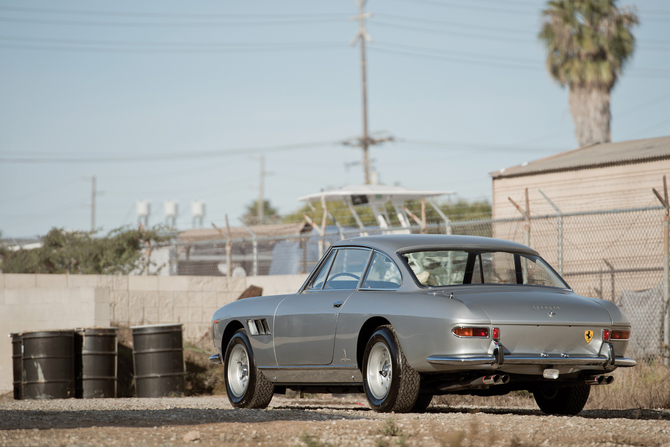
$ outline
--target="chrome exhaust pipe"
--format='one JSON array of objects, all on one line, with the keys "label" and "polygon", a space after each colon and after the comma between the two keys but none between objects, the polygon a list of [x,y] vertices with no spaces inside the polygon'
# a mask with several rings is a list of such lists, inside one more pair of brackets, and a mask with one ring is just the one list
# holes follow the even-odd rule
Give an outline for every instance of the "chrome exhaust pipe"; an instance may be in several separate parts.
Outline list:
[{"label": "chrome exhaust pipe", "polygon": [[473,383],[474,384],[480,381],[481,379],[481,384],[488,385],[495,385],[499,384],[500,380],[500,375],[496,374],[494,375],[481,377],[480,379],[476,379]]},{"label": "chrome exhaust pipe", "polygon": [[509,376],[494,374],[495,375],[483,376],[470,381],[445,383],[437,388],[441,391],[456,391],[468,389],[478,388],[482,386],[492,386],[505,384],[509,382]]},{"label": "chrome exhaust pipe", "polygon": [[593,386],[597,385],[601,385],[604,379],[604,376],[600,375],[593,375],[595,376],[590,376],[586,377],[585,382],[587,385],[591,385]]},{"label": "chrome exhaust pipe", "polygon": [[590,376],[586,377],[585,382],[588,385],[593,385],[591,386],[600,385],[607,385],[613,383],[614,379],[614,376],[596,375],[594,376]]}]

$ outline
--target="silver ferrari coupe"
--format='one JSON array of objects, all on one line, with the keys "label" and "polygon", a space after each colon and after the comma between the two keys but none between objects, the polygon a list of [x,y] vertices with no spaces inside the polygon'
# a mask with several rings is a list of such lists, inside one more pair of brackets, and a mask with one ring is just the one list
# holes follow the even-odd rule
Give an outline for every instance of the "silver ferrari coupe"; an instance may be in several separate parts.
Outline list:
[{"label": "silver ferrari coupe", "polygon": [[547,414],[578,414],[587,402],[591,386],[610,384],[614,378],[609,374],[618,367],[633,367],[637,362],[625,356],[630,335],[630,321],[613,302],[578,295],[535,250],[517,243],[490,238],[441,235],[382,235],[341,240],[328,250],[301,288],[295,294],[250,298],[231,303],[214,312],[212,326],[213,339],[217,352],[209,360],[223,365],[227,393],[232,406],[246,408],[266,408],[275,393],[283,393],[288,389],[317,393],[365,392],[371,408],[379,412],[424,412],[435,394],[501,395],[517,390],[531,391],[540,409]]}]

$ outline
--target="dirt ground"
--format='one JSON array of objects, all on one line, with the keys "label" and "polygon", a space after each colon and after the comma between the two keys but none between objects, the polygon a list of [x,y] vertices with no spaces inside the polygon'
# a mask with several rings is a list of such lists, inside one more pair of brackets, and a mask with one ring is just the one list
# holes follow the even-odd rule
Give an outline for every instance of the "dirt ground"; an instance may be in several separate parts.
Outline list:
[{"label": "dirt ground", "polygon": [[39,401],[15,401],[6,395],[0,402],[0,446],[176,446],[183,445],[294,446],[450,446],[526,446],[587,445],[610,446],[628,445],[641,446],[670,446],[670,411],[633,409],[623,410],[585,410],[576,417],[557,417],[544,415],[532,405],[530,400],[521,407],[487,406],[487,399],[481,399],[481,405],[467,406],[432,405],[426,414],[377,414],[368,409],[363,396],[351,395],[343,397],[321,396],[299,399],[276,396],[267,410],[241,410],[232,408],[224,396],[147,399],[78,399]]}]

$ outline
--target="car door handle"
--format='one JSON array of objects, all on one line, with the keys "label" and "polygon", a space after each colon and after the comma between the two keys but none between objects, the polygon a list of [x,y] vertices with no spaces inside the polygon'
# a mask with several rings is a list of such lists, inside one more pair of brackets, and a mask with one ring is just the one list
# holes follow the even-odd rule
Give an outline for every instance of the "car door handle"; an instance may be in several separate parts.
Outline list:
[{"label": "car door handle", "polygon": [[336,301],[333,303],[333,307],[335,308],[339,308],[340,307],[344,304],[344,300],[339,300],[341,301]]}]

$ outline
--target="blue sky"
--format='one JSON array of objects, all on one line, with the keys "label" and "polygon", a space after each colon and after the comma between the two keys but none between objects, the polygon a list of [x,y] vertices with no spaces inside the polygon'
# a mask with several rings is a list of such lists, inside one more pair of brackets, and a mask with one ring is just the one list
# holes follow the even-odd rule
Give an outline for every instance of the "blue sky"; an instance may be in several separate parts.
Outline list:
[{"label": "blue sky", "polygon": [[[191,227],[190,201],[205,200],[207,208],[206,225],[223,223],[226,213],[234,223],[257,194],[259,154],[266,154],[266,197],[285,214],[301,206],[295,198],[324,189],[363,182],[361,166],[348,167],[344,164],[360,160],[360,150],[338,144],[361,133],[360,52],[349,44],[358,26],[347,18],[358,13],[354,0],[323,2],[304,1],[196,2],[147,0],[138,2],[8,0],[0,2],[0,227],[3,237],[23,237],[43,234],[53,227],[82,230],[90,229],[90,176],[96,175],[98,188],[96,226],[105,232],[120,226],[136,223],[135,201],[142,198],[152,202],[151,224],[163,223],[163,201],[179,200],[181,229]],[[368,47],[369,119],[371,132],[389,133],[405,141],[372,147],[371,153],[382,182],[418,189],[452,190],[466,200],[491,199],[490,172],[576,147],[566,91],[551,80],[544,67],[544,51],[537,39],[543,2],[527,0],[501,2],[490,0],[369,0],[368,30],[375,41]],[[640,17],[636,52],[612,94],[612,141],[670,135],[670,6],[664,0],[637,0],[618,4],[635,6]]]}]

